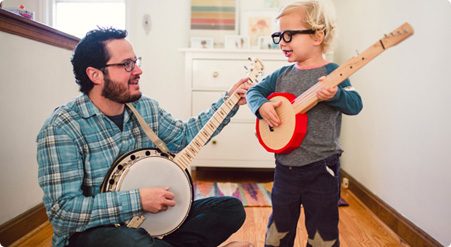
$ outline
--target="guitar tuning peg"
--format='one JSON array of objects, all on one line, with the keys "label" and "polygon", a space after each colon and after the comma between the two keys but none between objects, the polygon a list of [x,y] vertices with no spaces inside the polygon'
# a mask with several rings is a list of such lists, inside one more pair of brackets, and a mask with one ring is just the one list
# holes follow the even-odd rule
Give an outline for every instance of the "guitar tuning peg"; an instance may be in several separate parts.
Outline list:
[{"label": "guitar tuning peg", "polygon": [[252,60],[249,56],[248,59],[248,60],[252,62]]},{"label": "guitar tuning peg", "polygon": [[386,34],[384,34],[384,37],[386,38],[390,37]]},{"label": "guitar tuning peg", "polygon": [[402,35],[402,32],[399,30],[397,31],[399,35]]},{"label": "guitar tuning peg", "polygon": [[248,70],[248,69],[245,65],[244,67],[246,70],[247,72]]}]

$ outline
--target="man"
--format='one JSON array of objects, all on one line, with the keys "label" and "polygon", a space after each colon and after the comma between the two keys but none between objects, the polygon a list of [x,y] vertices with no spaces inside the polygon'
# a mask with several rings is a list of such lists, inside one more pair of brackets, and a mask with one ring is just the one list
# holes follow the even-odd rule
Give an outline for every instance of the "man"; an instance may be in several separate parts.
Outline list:
[{"label": "man", "polygon": [[[168,188],[145,187],[135,190],[100,193],[100,187],[108,171],[116,158],[127,152],[144,147],[155,147],[139,125],[136,117],[125,104],[131,102],[150,127],[173,153],[180,151],[189,143],[224,101],[223,97],[214,103],[208,110],[185,122],[175,119],[159,106],[158,102],[140,94],[139,82],[142,71],[139,67],[141,58],[136,56],[131,45],[126,39],[126,31],[109,28],[94,30],[88,33],[76,47],[72,59],[73,68],[76,81],[80,86],[81,95],[56,110],[45,123],[37,137],[37,158],[39,165],[39,183],[44,192],[43,200],[54,231],[52,242],[55,246],[217,246],[224,241],[244,223],[245,213],[241,202],[232,197],[219,197],[194,201],[188,216],[179,229],[161,239],[153,238],[143,229],[128,228],[122,223],[144,212],[158,213],[175,206],[174,195]],[[235,91],[242,96],[239,105],[245,104],[244,96],[250,85],[241,85],[248,80],[243,78],[227,92],[228,96]],[[216,132],[220,131],[237,111],[237,105]],[[232,242],[226,246],[253,246],[249,243]]]}]

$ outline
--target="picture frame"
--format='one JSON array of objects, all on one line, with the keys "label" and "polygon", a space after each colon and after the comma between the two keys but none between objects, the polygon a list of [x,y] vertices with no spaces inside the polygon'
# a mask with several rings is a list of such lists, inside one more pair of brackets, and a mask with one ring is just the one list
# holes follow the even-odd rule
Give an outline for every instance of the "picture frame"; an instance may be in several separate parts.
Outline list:
[{"label": "picture frame", "polygon": [[274,43],[271,37],[269,36],[259,36],[258,39],[258,49],[264,50],[273,49],[277,49],[278,47],[278,45],[274,44]]},{"label": "picture frame", "polygon": [[258,47],[258,38],[261,36],[266,36],[270,37],[270,36],[276,29],[276,25],[275,18],[278,13],[276,9],[261,9],[257,10],[246,10],[241,13],[240,26],[240,35],[244,36],[248,36],[250,39],[250,45],[253,49]]},{"label": "picture frame", "polygon": [[[211,0],[207,1],[201,0],[191,0],[191,13],[189,37],[210,37],[214,39],[214,48],[224,48],[225,36],[228,35],[239,35],[239,16],[240,0],[229,0],[225,1],[221,0]],[[208,15],[208,18],[204,17]]]},{"label": "picture frame", "polygon": [[191,39],[191,48],[202,49],[211,49],[214,47],[214,43],[212,38],[202,37],[194,37],[192,38]]},{"label": "picture frame", "polygon": [[249,49],[250,47],[250,41],[248,36],[232,35],[227,35],[229,36],[225,36],[225,49],[236,50],[245,49]]}]

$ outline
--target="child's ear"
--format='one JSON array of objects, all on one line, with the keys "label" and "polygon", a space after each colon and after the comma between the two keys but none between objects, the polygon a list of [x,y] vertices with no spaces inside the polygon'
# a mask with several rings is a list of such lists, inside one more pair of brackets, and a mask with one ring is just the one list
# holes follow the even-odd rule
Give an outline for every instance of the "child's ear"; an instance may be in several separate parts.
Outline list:
[{"label": "child's ear", "polygon": [[94,84],[101,84],[103,81],[103,75],[102,71],[93,67],[89,67],[86,69],[86,73],[87,75]]},{"label": "child's ear", "polygon": [[316,31],[314,35],[314,40],[316,45],[320,45],[324,40],[325,36],[325,32],[321,30],[320,31]]}]

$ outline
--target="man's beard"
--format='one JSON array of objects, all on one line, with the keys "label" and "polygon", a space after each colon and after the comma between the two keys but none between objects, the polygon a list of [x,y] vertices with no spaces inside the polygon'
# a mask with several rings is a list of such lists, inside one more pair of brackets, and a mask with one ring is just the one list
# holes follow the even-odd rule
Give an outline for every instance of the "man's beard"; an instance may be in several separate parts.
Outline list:
[{"label": "man's beard", "polygon": [[[117,83],[110,79],[108,75],[106,74],[104,78],[105,84],[104,82],[104,87],[102,91],[102,96],[113,101],[124,104],[126,103],[133,102],[141,98],[141,93],[138,95],[130,95],[130,93],[128,89],[129,88],[123,85],[124,84]],[[139,79],[139,75],[138,78],[133,78],[135,79]],[[130,83],[130,79],[129,82],[127,83]]]}]

